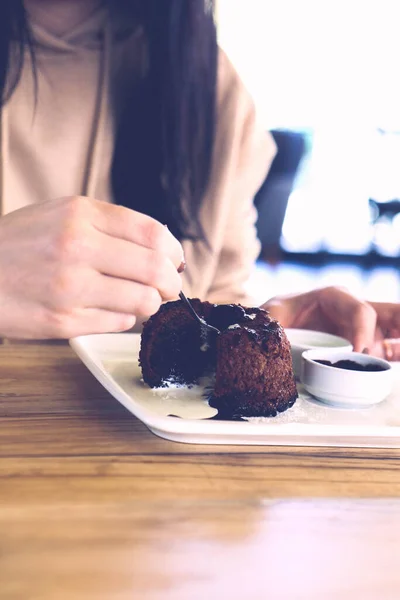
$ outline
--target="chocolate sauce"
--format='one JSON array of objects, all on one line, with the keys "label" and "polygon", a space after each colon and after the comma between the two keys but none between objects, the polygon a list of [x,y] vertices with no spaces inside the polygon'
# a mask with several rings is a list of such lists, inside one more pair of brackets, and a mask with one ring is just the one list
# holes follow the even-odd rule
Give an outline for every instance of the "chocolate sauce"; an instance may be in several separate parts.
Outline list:
[{"label": "chocolate sauce", "polygon": [[332,362],[328,360],[324,360],[315,360],[315,362],[323,365],[337,368],[347,370],[357,371],[372,372],[384,371],[388,369],[388,367],[386,367],[372,363],[362,364],[356,362],[348,359],[340,360],[336,362]]},{"label": "chocolate sauce", "polygon": [[212,310],[208,318],[208,323],[222,331],[227,329],[233,325],[242,323],[248,320],[245,310],[239,305],[228,304],[230,305],[215,305]]},{"label": "chocolate sauce", "polygon": [[230,421],[247,421],[241,416],[239,415],[218,413],[212,417],[209,418],[209,420]]}]

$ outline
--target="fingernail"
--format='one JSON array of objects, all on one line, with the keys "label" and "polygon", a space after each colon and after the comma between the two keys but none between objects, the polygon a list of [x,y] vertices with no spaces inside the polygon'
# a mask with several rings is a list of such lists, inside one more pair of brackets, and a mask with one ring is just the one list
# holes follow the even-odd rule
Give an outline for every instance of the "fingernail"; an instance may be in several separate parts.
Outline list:
[{"label": "fingernail", "polygon": [[186,263],[184,259],[183,259],[181,263],[178,268],[178,272],[179,274],[183,272],[184,271],[186,267]]},{"label": "fingernail", "polygon": [[124,315],[123,324],[120,329],[121,332],[127,331],[135,326],[136,322],[136,317],[132,316],[125,316]]},{"label": "fingernail", "polygon": [[369,354],[369,350],[367,347],[362,350],[362,354],[370,355]]}]

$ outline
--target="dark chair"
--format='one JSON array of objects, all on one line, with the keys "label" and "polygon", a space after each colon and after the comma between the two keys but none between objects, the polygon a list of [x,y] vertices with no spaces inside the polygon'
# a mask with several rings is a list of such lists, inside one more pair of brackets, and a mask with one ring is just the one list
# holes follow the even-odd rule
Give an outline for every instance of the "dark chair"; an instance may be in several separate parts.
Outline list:
[{"label": "dark chair", "polygon": [[288,202],[300,164],[306,149],[306,139],[305,134],[295,131],[279,129],[280,130],[270,130],[277,146],[277,153],[265,180],[255,197],[254,202],[258,211],[257,232],[262,246],[260,258],[267,260],[276,259],[280,254],[280,238]]}]

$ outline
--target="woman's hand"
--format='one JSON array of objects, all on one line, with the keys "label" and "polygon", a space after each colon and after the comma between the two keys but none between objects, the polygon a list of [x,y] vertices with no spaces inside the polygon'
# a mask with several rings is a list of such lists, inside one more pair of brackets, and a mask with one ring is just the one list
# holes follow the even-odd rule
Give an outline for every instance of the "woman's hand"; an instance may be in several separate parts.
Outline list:
[{"label": "woman's hand", "polygon": [[286,328],[300,328],[318,330],[342,336],[351,341],[355,351],[365,352],[392,360],[400,360],[400,304],[392,303],[377,303],[362,301],[343,288],[333,287],[328,287],[311,291],[306,293],[274,297],[262,306]]},{"label": "woman's hand", "polygon": [[59,199],[15,211],[0,219],[0,337],[29,338],[68,338],[84,334],[127,330],[134,325],[137,316],[147,316],[156,312],[163,301],[177,298],[181,288],[181,279],[177,271],[183,257],[182,247],[167,229],[152,218],[123,207],[81,197]]}]

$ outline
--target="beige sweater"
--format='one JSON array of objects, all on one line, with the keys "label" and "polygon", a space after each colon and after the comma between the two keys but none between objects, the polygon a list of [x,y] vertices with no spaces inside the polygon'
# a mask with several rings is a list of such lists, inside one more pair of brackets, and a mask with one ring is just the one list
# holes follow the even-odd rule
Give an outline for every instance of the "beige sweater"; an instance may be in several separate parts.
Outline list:
[{"label": "beige sweater", "polygon": [[[30,61],[27,53],[22,79],[8,104],[3,108],[1,122],[1,164],[0,197],[2,215],[30,204],[68,195],[85,195],[111,202],[110,171],[117,121],[127,82],[139,76],[145,62],[143,38],[140,28],[128,36],[121,35],[120,25],[108,25],[104,13],[100,11],[63,37],[55,37],[33,22],[38,68],[38,96],[36,108]],[[187,270],[183,277],[183,287],[186,294],[217,302],[232,301],[245,301],[245,285],[259,250],[255,227],[256,212],[253,206],[253,197],[266,175],[275,152],[274,140],[257,121],[253,102],[225,54],[220,50],[218,82],[218,114],[215,149],[211,180],[201,212],[201,220],[212,248],[212,253],[202,243],[184,242]],[[101,32],[105,32],[105,44],[99,42]]]}]

